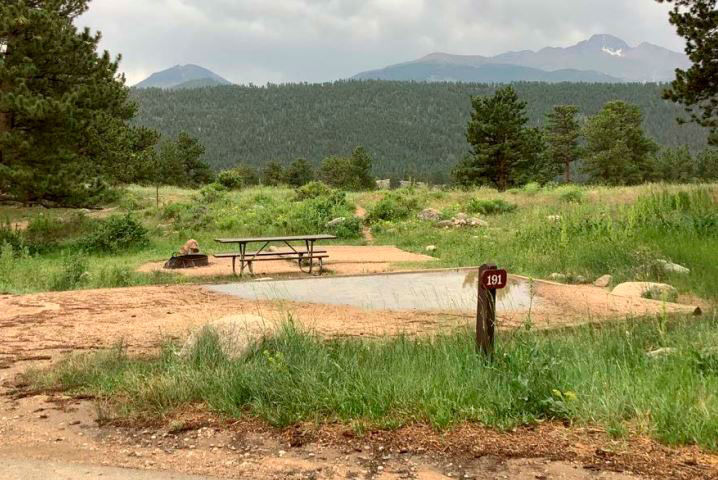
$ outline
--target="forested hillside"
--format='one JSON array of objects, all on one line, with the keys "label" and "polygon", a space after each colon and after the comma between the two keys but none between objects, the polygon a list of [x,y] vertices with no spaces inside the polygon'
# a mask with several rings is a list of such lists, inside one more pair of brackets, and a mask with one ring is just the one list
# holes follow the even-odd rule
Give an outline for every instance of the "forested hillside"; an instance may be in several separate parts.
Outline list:
[{"label": "forested hillside", "polygon": [[[451,168],[469,150],[465,135],[471,107],[470,95],[491,95],[497,86],[479,84],[387,82],[383,81],[343,81],[334,83],[255,86],[231,86],[165,91],[157,89],[134,90],[133,94],[141,107],[137,122],[173,137],[183,130],[199,138],[207,150],[206,160],[217,170],[243,163],[259,166],[273,160],[285,163],[302,156],[316,164],[330,154],[349,154],[356,145],[363,145],[374,158],[375,174],[381,177],[412,177],[444,182]],[[593,115],[608,101],[619,99],[638,105],[644,115],[644,126],[649,136],[664,146],[688,145],[693,149],[702,149],[706,142],[706,131],[694,125],[677,125],[676,118],[681,112],[676,106],[661,99],[662,85],[638,84],[519,83],[514,86],[522,99],[528,102],[528,112],[533,125],[542,125],[544,116],[556,104],[576,104],[583,115]]]}]

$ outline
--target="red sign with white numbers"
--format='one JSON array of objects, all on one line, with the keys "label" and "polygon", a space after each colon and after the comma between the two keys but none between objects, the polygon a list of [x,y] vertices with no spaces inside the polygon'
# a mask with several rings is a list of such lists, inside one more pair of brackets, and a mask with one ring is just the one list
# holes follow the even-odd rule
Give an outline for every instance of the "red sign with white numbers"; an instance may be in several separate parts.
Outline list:
[{"label": "red sign with white numbers", "polygon": [[506,287],[508,280],[508,275],[507,270],[497,269],[495,270],[488,270],[484,272],[480,280],[483,287],[487,289],[502,289]]}]

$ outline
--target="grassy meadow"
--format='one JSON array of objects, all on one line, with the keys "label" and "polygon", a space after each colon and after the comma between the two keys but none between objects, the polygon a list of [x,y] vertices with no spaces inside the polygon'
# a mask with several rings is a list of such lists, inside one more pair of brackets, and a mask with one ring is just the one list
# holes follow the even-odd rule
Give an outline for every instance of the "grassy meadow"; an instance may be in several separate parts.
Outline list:
[{"label": "grassy meadow", "polygon": [[[280,187],[259,187],[230,192],[210,186],[198,191],[169,188],[160,189],[160,206],[156,205],[154,189],[133,186],[123,190],[119,199],[103,211],[79,211],[3,206],[0,210],[0,292],[15,293],[186,282],[192,280],[173,274],[147,274],[134,271],[145,262],[165,260],[189,238],[195,238],[209,254],[226,248],[212,242],[215,237],[330,232],[340,237],[335,244],[366,244],[361,235],[362,220],[353,217],[356,207],[364,207],[376,244],[391,244],[410,251],[424,253],[427,245],[436,245],[434,267],[470,266],[492,261],[518,274],[542,278],[554,272],[593,279],[610,272],[616,282],[631,280],[663,281],[673,284],[682,294],[698,296],[713,302],[718,298],[718,185],[613,187],[545,186],[530,184],[521,189],[500,193],[493,190],[447,191],[417,188],[344,194],[314,185],[299,191]],[[488,227],[443,229],[416,217],[423,208],[436,208],[444,220],[463,212],[488,222]],[[691,275],[667,274],[657,267],[656,260],[668,260],[691,268]],[[340,216],[348,220],[336,229],[327,229],[326,223]],[[117,220],[108,228],[108,218]],[[138,233],[138,225],[147,231]]]}]

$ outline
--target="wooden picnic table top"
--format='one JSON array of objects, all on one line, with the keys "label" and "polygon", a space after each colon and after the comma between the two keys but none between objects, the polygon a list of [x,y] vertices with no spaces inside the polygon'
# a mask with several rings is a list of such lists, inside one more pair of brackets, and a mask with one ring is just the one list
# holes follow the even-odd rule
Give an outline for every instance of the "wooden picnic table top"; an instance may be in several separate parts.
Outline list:
[{"label": "wooden picnic table top", "polygon": [[287,242],[292,241],[311,241],[337,239],[336,236],[325,234],[321,234],[317,235],[282,236],[274,237],[257,237],[235,238],[219,238],[215,239],[216,242],[225,244],[226,243],[242,243],[265,242],[276,242],[283,241]]}]

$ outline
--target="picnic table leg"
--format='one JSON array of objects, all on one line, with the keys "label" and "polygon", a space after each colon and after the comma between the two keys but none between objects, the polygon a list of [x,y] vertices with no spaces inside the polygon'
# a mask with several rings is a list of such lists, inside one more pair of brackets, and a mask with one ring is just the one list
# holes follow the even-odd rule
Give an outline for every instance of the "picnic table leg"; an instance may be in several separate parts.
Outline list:
[{"label": "picnic table leg", "polygon": [[238,276],[242,277],[243,276],[243,272],[246,266],[245,257],[246,247],[246,243],[241,243],[239,244],[240,256],[240,262],[241,266],[240,271],[240,275]]},{"label": "picnic table leg", "polygon": [[313,254],[314,241],[309,240],[305,241],[305,242],[308,252],[310,262],[309,263],[309,273],[311,276],[313,269],[313,263],[314,259]]}]

